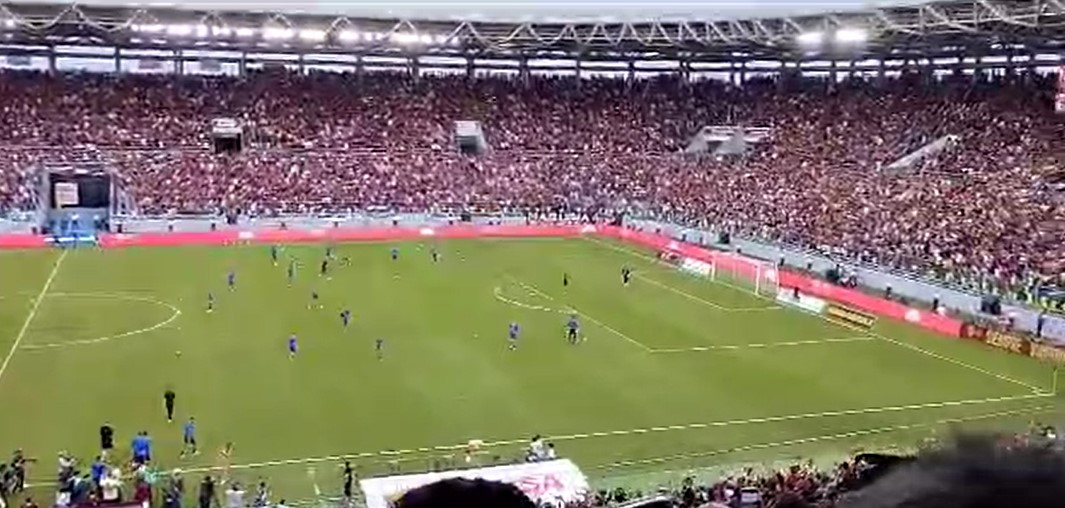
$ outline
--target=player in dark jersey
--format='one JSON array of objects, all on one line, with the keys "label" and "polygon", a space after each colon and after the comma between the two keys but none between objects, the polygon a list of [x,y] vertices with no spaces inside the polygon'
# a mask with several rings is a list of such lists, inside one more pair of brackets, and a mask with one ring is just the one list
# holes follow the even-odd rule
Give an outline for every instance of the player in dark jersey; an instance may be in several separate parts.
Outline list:
[{"label": "player in dark jersey", "polygon": [[632,272],[628,267],[622,267],[622,278],[624,286],[628,286],[631,280]]},{"label": "player in dark jersey", "polygon": [[172,422],[174,413],[175,405],[176,394],[173,390],[168,388],[164,393],[164,404],[167,416],[168,422]]},{"label": "player in dark jersey", "polygon": [[563,279],[562,283],[564,287],[567,287],[569,284],[569,280],[568,273],[564,273],[563,275]]},{"label": "player in dark jersey", "polygon": [[351,320],[351,311],[345,308],[340,314],[341,320],[345,329],[348,328]]}]

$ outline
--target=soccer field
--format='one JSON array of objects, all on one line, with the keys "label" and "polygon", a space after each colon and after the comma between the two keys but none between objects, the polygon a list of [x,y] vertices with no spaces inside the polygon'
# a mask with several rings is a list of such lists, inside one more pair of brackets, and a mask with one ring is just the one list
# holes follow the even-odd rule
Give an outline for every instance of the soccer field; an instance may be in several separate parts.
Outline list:
[{"label": "soccer field", "polygon": [[[734,283],[695,278],[656,263],[652,253],[597,238],[466,241],[397,244],[400,260],[390,260],[388,243],[339,244],[329,278],[318,275],[323,245],[285,245],[275,267],[266,246],[199,247],[0,252],[0,451],[22,447],[42,461],[30,471],[34,482],[52,481],[54,453],[65,448],[87,462],[97,451],[99,425],[109,421],[125,454],[132,434],[145,429],[153,438],[157,464],[198,473],[214,466],[216,450],[227,441],[234,442],[234,475],[247,481],[268,477],[279,497],[304,500],[335,495],[339,488],[338,461],[348,455],[364,474],[418,471],[463,460],[465,445],[471,438],[485,441],[477,465],[521,457],[532,434],[543,434],[594,479],[611,480],[652,472],[835,454],[912,443],[952,425],[1005,426],[1055,417],[1050,367],[974,343],[938,337],[902,323],[881,321],[871,330],[854,329],[778,305]],[[195,415],[204,454],[180,460],[181,422]],[[570,312],[579,314],[585,342],[568,344],[563,330]],[[177,394],[177,418],[171,425],[165,421],[161,394],[170,386]],[[512,320],[524,328],[517,351],[509,351],[505,333]],[[284,271],[289,259],[298,259],[299,272],[291,287]],[[286,340],[293,333],[299,337],[300,355],[290,360]],[[621,267],[637,270],[632,285],[621,285]],[[338,315],[344,307],[353,311],[353,324],[345,330]],[[385,339],[384,358],[376,358],[374,340]],[[311,291],[320,292],[322,309],[311,307]],[[216,296],[215,312],[206,312],[207,294]],[[236,272],[236,288],[225,287],[229,270]],[[430,259],[431,244],[443,254],[439,264]]]}]

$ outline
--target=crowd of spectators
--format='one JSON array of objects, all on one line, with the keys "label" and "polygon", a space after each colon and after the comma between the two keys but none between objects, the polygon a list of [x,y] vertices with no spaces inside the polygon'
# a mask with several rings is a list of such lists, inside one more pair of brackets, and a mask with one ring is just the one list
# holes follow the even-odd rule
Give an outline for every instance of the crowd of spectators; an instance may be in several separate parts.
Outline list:
[{"label": "crowd of spectators", "polygon": [[[671,76],[635,82],[534,77],[527,79],[425,76],[420,79],[389,73],[303,75],[274,72],[242,78],[229,77],[3,73],[0,77],[0,163],[0,208],[26,208],[35,202],[34,164],[80,147],[116,170],[123,189],[143,214],[239,212],[248,215],[347,211],[379,206],[397,210],[451,209],[524,210],[549,207],[637,211],[904,270],[920,272],[983,288],[1030,286],[1033,280],[1060,277],[1065,270],[1065,205],[1062,198],[1064,128],[1052,108],[1053,81],[1034,75],[987,80],[965,75],[934,81],[916,74],[888,80],[753,80],[740,88],[716,81],[683,82]],[[676,154],[702,126],[715,124],[769,127],[772,133],[738,161]],[[236,118],[246,126],[246,150],[236,155],[209,151],[209,121],[219,117]],[[458,154],[452,141],[455,120],[480,120],[491,151],[479,156]],[[958,140],[910,170],[890,167],[899,157],[948,134]]]}]

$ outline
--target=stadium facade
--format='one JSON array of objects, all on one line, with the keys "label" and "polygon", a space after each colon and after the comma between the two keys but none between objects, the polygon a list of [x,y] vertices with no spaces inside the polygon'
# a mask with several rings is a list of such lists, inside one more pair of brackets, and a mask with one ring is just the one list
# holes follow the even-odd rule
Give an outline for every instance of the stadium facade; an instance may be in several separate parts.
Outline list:
[{"label": "stadium facade", "polygon": [[637,78],[674,72],[692,79],[727,79],[739,82],[751,76],[784,73],[820,77],[891,76],[911,70],[937,75],[959,73],[1055,72],[1065,45],[1065,4],[1059,0],[979,0],[908,5],[829,14],[727,19],[632,21],[511,21],[468,19],[442,20],[344,16],[309,13],[214,10],[174,7],[120,7],[95,4],[9,3],[0,5],[4,63],[6,67],[66,70],[237,74],[264,67],[341,71],[401,70],[415,73],[561,74],[585,77]]}]

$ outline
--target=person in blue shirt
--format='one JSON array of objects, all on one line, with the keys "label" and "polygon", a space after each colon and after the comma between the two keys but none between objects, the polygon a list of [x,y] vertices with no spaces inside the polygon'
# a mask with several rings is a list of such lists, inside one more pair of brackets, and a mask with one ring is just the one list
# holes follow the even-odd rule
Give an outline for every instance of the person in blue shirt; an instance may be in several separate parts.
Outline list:
[{"label": "person in blue shirt", "polygon": [[207,306],[206,311],[209,313],[213,311],[214,307],[215,299],[213,293],[214,292],[209,292],[207,296]]},{"label": "person in blue shirt", "polygon": [[190,416],[184,425],[183,430],[183,448],[181,454],[182,458],[188,455],[198,455],[199,453],[197,446],[196,436],[196,424],[194,418]]},{"label": "person in blue shirt", "polygon": [[383,355],[384,339],[378,338],[375,343],[375,347],[376,355],[378,360],[383,360]]},{"label": "person in blue shirt", "polygon": [[270,252],[273,265],[276,266],[278,263],[279,251],[278,246],[275,244],[270,246]]},{"label": "person in blue shirt", "polygon": [[227,282],[228,286],[231,290],[235,288],[235,280],[236,276],[234,271],[230,270],[227,275]]},{"label": "person in blue shirt", "polygon": [[143,464],[151,461],[151,441],[146,432],[142,431],[135,436],[132,441],[131,446],[133,454],[133,459],[134,463]]},{"label": "person in blue shirt", "polygon": [[511,322],[508,328],[509,350],[515,350],[517,349],[519,334],[520,336],[520,325],[515,322]]},{"label": "person in blue shirt", "polygon": [[98,485],[107,471],[107,466],[104,462],[101,456],[97,456],[91,466],[90,472],[90,476],[93,482],[93,484]]},{"label": "person in blue shirt", "polygon": [[351,310],[345,309],[340,313],[340,317],[342,321],[344,328],[348,328],[351,318]]},{"label": "person in blue shirt", "polygon": [[566,325],[567,333],[567,337],[571,345],[572,344],[576,344],[578,342],[580,326],[579,322],[576,314],[571,314],[570,318]]},{"label": "person in blue shirt", "polygon": [[292,334],[288,340],[288,348],[290,356],[290,359],[294,359],[298,351],[297,338],[295,334]]},{"label": "person in blue shirt", "polygon": [[398,260],[399,255],[399,251],[397,247],[392,247],[391,250],[391,259],[394,261]]}]

